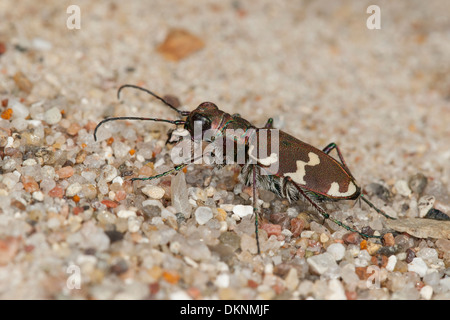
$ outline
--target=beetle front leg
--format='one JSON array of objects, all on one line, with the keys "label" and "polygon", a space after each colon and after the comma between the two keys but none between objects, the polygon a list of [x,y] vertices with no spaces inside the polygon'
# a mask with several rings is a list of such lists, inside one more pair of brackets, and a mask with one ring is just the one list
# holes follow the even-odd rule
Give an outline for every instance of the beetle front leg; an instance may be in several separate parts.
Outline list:
[{"label": "beetle front leg", "polygon": [[252,206],[253,204],[253,210],[255,217],[255,235],[257,247],[257,252],[259,256],[260,254],[260,246],[259,242],[258,223],[258,217],[257,198],[256,182],[257,178],[257,171],[256,173],[257,167],[253,165],[252,176],[252,183],[253,197],[253,201]]},{"label": "beetle front leg", "polygon": [[172,145],[177,143],[180,141],[172,140],[173,136],[174,129],[170,129],[167,134],[168,137],[165,143],[165,145],[169,145],[168,144]]}]

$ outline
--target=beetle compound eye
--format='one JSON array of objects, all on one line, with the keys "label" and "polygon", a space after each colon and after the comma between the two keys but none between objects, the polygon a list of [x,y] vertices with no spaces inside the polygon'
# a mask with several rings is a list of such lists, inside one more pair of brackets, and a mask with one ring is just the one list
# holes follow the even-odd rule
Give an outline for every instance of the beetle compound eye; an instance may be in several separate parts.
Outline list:
[{"label": "beetle compound eye", "polygon": [[211,121],[209,118],[205,117],[200,114],[196,114],[193,118],[194,126],[198,125],[201,126],[202,132],[207,130],[211,128]]}]

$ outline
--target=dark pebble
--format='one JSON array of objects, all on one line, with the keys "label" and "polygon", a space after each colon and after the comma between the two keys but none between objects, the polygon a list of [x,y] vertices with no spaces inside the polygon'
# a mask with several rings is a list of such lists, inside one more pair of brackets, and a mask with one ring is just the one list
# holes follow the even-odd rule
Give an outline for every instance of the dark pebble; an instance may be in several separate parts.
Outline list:
[{"label": "dark pebble", "polygon": [[14,47],[14,49],[18,51],[23,53],[24,52],[28,51],[28,48],[24,46],[17,44]]},{"label": "dark pebble", "polygon": [[306,224],[305,221],[305,220],[298,218],[292,218],[290,222],[290,229],[289,229],[292,233],[293,237],[299,237],[301,233],[304,229]]},{"label": "dark pebble", "polygon": [[134,174],[135,173],[131,170],[128,170],[121,172],[120,176],[123,177],[130,176]]},{"label": "dark pebble", "polygon": [[142,210],[143,212],[146,217],[151,218],[155,217],[160,216],[161,212],[161,210],[158,206],[148,205],[147,205],[142,208]]},{"label": "dark pebble", "polygon": [[423,218],[432,219],[444,221],[450,221],[450,217],[448,215],[441,211],[437,209],[433,208],[431,208]]},{"label": "dark pebble", "polygon": [[415,254],[414,250],[413,250],[410,248],[406,250],[406,254],[407,254],[405,261],[408,263],[412,262],[415,257],[416,257]]},{"label": "dark pebble", "polygon": [[395,237],[395,246],[399,247],[398,248],[398,252],[405,252],[405,251],[413,246],[414,246],[414,242],[409,235],[405,234],[400,234],[396,236]]},{"label": "dark pebble", "polygon": [[259,192],[259,198],[265,202],[270,203],[274,200],[276,196],[275,195],[273,192],[262,189],[261,189],[257,192]]},{"label": "dark pebble", "polygon": [[229,231],[222,233],[219,237],[219,241],[223,244],[229,246],[233,251],[237,250],[240,246],[240,240],[241,242],[240,236],[233,232],[230,232]]},{"label": "dark pebble", "polygon": [[129,269],[128,265],[126,261],[122,259],[121,258],[118,262],[111,267],[110,271],[115,274],[118,275],[125,273]]},{"label": "dark pebble", "polygon": [[366,193],[370,196],[374,195],[385,201],[388,201],[391,197],[391,192],[384,186],[378,183],[372,183],[364,187]]},{"label": "dark pebble", "polygon": [[398,248],[399,247],[395,245],[393,246],[385,246],[381,247],[377,253],[381,255],[387,256],[388,257],[399,252]]},{"label": "dark pebble", "polygon": [[293,266],[289,264],[285,263],[281,263],[277,265],[276,265],[273,270],[273,273],[278,276],[284,278],[288,273]]},{"label": "dark pebble", "polygon": [[35,158],[35,155],[38,150],[38,148],[34,147],[33,148],[29,148],[31,149],[26,151],[25,152],[23,155],[22,160],[24,161],[31,158]]},{"label": "dark pebble", "polygon": [[361,242],[361,237],[358,233],[354,232],[350,232],[343,235],[342,240],[347,244],[357,244]]},{"label": "dark pebble", "polygon": [[70,166],[71,168],[74,164],[72,161],[68,160],[67,159],[63,165],[63,167]]},{"label": "dark pebble", "polygon": [[405,212],[409,210],[410,208],[409,204],[405,203],[404,202],[401,206],[401,212],[405,213]]},{"label": "dark pebble", "polygon": [[374,235],[374,230],[369,226],[364,226],[361,230],[362,233],[367,235],[372,236]]},{"label": "dark pebble", "polygon": [[96,249],[94,248],[88,248],[84,251],[85,255],[95,255],[96,253]]},{"label": "dark pebble", "polygon": [[186,219],[183,213],[180,212],[175,214],[177,221],[178,225],[179,225],[185,222],[186,220]]},{"label": "dark pebble", "polygon": [[284,229],[288,228],[290,223],[286,212],[281,212],[283,213],[278,212],[270,215],[269,220],[271,222],[274,224],[278,224],[281,225],[282,229]]},{"label": "dark pebble", "polygon": [[114,230],[107,230],[109,231],[105,231],[105,233],[108,237],[109,238],[111,243],[122,240],[124,236],[121,232]]},{"label": "dark pebble", "polygon": [[428,181],[426,176],[421,173],[417,173],[409,178],[408,185],[410,189],[414,192],[418,194],[421,194],[424,190],[427,185]]}]

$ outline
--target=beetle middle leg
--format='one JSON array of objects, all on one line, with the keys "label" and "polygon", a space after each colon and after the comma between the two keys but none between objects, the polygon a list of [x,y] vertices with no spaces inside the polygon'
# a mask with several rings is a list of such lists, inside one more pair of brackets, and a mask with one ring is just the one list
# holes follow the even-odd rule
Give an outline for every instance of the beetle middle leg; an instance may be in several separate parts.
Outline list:
[{"label": "beetle middle leg", "polygon": [[155,175],[150,177],[146,177],[140,178],[141,177],[133,178],[130,180],[132,181],[143,181],[156,179],[169,175],[173,174],[181,170],[189,164],[181,164],[167,171],[160,174]]},{"label": "beetle middle leg", "polygon": [[252,180],[253,200],[253,210],[255,217],[255,234],[258,256],[260,253],[259,235],[258,230],[258,217],[257,198],[257,192],[256,188],[257,174],[256,170],[259,169],[255,166],[254,165],[252,172]]}]

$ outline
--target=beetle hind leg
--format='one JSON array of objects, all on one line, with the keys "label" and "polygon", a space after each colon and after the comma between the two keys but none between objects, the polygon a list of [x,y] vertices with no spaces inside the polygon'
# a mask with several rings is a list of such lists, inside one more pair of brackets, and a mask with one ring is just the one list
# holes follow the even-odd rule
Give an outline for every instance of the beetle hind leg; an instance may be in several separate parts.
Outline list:
[{"label": "beetle hind leg", "polygon": [[266,129],[273,129],[273,118],[269,118],[266,123],[264,127]]},{"label": "beetle hind leg", "polygon": [[330,152],[334,149],[336,149],[339,159],[341,162],[341,163],[347,172],[353,177],[353,176],[350,171],[346,164],[343,156],[339,148],[336,143],[333,142],[329,144],[323,149],[323,152],[329,155]]},{"label": "beetle hind leg", "polygon": [[293,182],[290,178],[286,178],[292,182],[302,196],[307,201],[323,216],[324,220],[327,219],[331,220],[333,222],[339,226],[351,232],[355,232],[359,234],[361,236],[365,238],[378,238],[378,239],[382,238],[381,236],[371,235],[366,234],[359,231],[355,229],[332,217],[319,205],[299,186]]},{"label": "beetle hind leg", "polygon": [[367,199],[363,193],[361,193],[359,197],[361,199],[365,202],[373,209],[380,214],[384,216],[389,219],[396,220],[396,218],[390,216],[383,211],[384,210],[379,209],[372,203]]},{"label": "beetle hind leg", "polygon": [[[333,143],[328,144],[323,150],[324,153],[329,154],[335,148],[337,152],[340,160],[346,171],[353,177],[345,162],[344,158],[341,153],[339,148],[336,143],[332,142]],[[358,199],[361,199],[373,209],[380,214],[384,216],[389,219],[395,220],[397,218],[394,218],[388,215],[382,210],[378,208],[372,203],[367,199],[363,193],[360,193]]]}]

